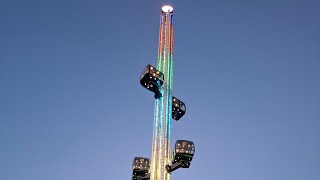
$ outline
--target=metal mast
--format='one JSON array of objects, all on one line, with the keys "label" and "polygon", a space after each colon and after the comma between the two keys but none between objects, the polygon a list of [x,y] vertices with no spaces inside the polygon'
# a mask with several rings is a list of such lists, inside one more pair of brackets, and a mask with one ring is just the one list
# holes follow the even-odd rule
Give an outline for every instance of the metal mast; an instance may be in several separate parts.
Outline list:
[{"label": "metal mast", "polygon": [[155,100],[154,125],[153,133],[152,154],[150,177],[151,180],[170,180],[170,174],[165,169],[166,165],[171,162],[170,153],[171,130],[172,122],[172,97],[171,90],[172,92],[173,70],[172,58],[173,48],[173,8],[170,6],[163,6],[160,19],[159,46],[158,44],[158,64],[157,69],[164,74],[164,78],[163,85],[160,89],[161,95],[163,96]]}]

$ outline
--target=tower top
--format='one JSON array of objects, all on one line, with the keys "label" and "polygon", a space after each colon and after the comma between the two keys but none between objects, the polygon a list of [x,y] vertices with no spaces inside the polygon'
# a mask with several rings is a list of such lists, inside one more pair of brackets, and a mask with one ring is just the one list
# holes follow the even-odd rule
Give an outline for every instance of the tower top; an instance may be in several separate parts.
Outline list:
[{"label": "tower top", "polygon": [[173,12],[173,7],[169,5],[164,5],[166,6],[162,6],[162,11],[168,13],[169,11],[169,13]]}]

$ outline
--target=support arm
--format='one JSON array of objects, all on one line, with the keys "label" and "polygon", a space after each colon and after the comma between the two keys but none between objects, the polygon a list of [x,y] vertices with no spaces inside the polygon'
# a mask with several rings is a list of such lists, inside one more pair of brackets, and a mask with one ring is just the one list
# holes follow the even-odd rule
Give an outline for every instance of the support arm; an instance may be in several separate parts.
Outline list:
[{"label": "support arm", "polygon": [[181,162],[175,162],[174,164],[170,165],[166,165],[166,170],[170,173],[179,168],[180,168],[183,163]]}]

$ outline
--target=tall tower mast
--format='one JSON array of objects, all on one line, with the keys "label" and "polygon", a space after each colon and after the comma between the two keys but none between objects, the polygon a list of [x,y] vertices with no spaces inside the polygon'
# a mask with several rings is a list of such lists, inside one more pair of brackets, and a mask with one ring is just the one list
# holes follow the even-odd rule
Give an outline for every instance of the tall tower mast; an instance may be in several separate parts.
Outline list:
[{"label": "tall tower mast", "polygon": [[164,77],[163,86],[161,86],[160,91],[163,96],[155,100],[154,122],[152,150],[152,155],[150,177],[151,180],[170,180],[170,174],[165,169],[166,165],[171,162],[170,151],[171,132],[172,120],[172,94],[173,68],[172,58],[173,50],[173,8],[170,6],[163,6],[162,9],[160,19],[159,44],[158,47],[158,64],[157,69],[163,73]]},{"label": "tall tower mast", "polygon": [[155,104],[153,129],[152,150],[152,160],[144,157],[135,157],[132,164],[133,171],[132,176],[132,180],[170,180],[170,174],[179,168],[189,168],[191,162],[195,152],[195,148],[192,141],[182,140],[177,140],[175,144],[173,155],[171,160],[170,143],[171,145],[171,137],[172,119],[177,121],[186,113],[186,107],[183,102],[172,95],[173,67],[172,57],[173,51],[173,8],[170,6],[163,6],[161,10],[159,39],[158,56],[158,64],[156,68],[148,64],[144,71],[140,77],[140,84],[147,89],[155,94]]}]

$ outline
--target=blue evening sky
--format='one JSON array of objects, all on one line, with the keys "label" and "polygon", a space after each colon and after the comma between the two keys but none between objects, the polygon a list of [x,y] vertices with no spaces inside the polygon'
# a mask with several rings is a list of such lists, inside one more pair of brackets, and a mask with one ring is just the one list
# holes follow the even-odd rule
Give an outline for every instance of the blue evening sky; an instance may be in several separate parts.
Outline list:
[{"label": "blue evening sky", "polygon": [[[156,65],[158,34],[161,0],[0,0],[0,180],[120,180],[131,179],[131,164],[135,156],[151,157],[151,148],[154,101],[153,94],[139,85],[139,75],[148,63]],[[320,0],[177,0],[173,2],[175,11],[174,81],[173,94],[187,104],[187,114],[178,122],[173,122],[173,142],[178,139],[194,140],[196,147],[195,157],[189,169],[180,169],[173,173],[172,180],[320,180]]]}]

